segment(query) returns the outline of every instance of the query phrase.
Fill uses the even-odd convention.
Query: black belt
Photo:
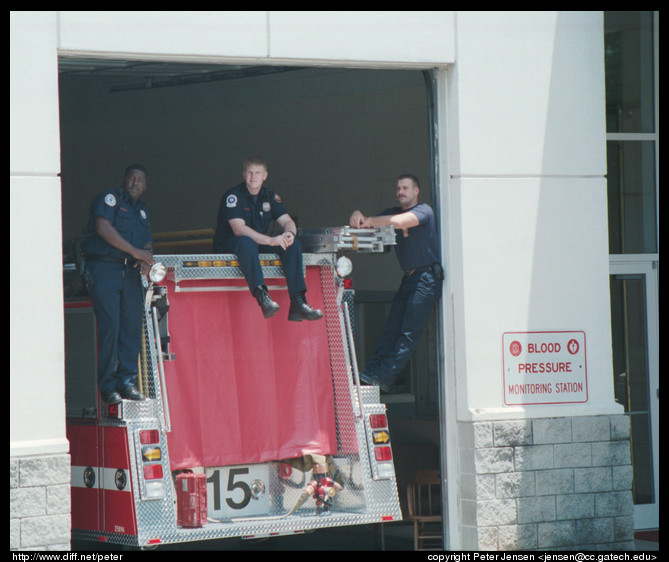
[[[430,271],[442,279],[443,271],[441,264],[440,263],[430,264],[431,265],[422,266],[409,270],[404,270],[404,276],[409,277],[417,273],[419,274]]]
[[[111,263],[119,265],[135,265],[136,261],[135,259],[130,257],[128,258],[117,258],[106,256],[89,256],[87,259],[90,261],[98,261],[107,263]]]

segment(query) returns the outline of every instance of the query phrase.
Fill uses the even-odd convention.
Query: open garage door
[[[225,190],[240,182],[243,158],[257,154],[268,162],[269,176],[266,185],[278,192],[300,228],[316,228],[346,224],[351,211],[358,208],[372,214],[393,205],[395,180],[400,173],[412,173],[423,181],[421,199],[436,208],[433,180],[430,86],[423,71],[261,66],[198,65],[168,62],[63,58],[60,62],[60,86],[63,238],[66,252],[85,227],[91,199],[103,189],[120,185],[122,172],[129,163],[140,162],[149,170],[148,189],[144,198],[151,212],[153,233],[214,229],[220,199]],[[442,345],[437,318],[433,315],[422,341],[396,387],[381,396],[388,406],[393,433],[400,498],[416,470],[440,467],[438,380]],[[355,322],[359,364],[363,365],[381,332],[401,274],[394,255],[354,256]]]

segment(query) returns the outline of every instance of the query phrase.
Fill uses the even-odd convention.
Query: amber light
[[[142,460],[145,462],[160,461],[162,457],[160,448],[156,446],[147,446],[142,446]]]
[[[387,431],[381,430],[373,432],[373,441],[375,445],[382,444],[386,444],[390,442],[390,437]]]

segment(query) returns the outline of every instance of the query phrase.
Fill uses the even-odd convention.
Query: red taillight
[[[107,410],[107,417],[112,418],[121,418],[120,412],[121,410],[121,404],[109,404],[106,406]]]
[[[388,461],[392,460],[392,454],[391,449],[388,445],[384,447],[377,447],[374,449],[374,453],[376,461]]]
[[[140,440],[141,444],[145,445],[148,444],[158,444],[160,441],[159,431],[156,428],[151,430],[142,430],[139,432]]]
[[[159,464],[152,464],[148,465],[144,465],[143,468],[144,476],[145,480],[149,480],[162,479],[163,473],[162,466]]]
[[[147,542],[147,544],[151,545],[156,544],[161,544],[162,540],[159,538],[155,538],[153,539],[149,539]]]
[[[384,414],[372,414],[369,418],[370,426],[375,429],[387,427],[387,416]]]

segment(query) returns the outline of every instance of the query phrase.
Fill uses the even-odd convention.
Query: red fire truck
[[[346,286],[351,264],[345,252],[378,252],[395,243],[392,228],[363,229],[337,228],[300,230],[304,252],[304,273],[311,305],[324,311],[324,320],[298,323],[286,321],[288,297],[281,265],[275,254],[260,256],[271,294],[283,309],[273,318],[265,320],[249,294],[235,255],[207,254],[157,255],[157,272],[144,280],[144,340],[138,361],[140,389],[149,399],[106,406],[99,402],[95,371],[95,318],[88,298],[69,298],[65,304],[67,433],[71,448],[72,538],[137,547],[231,537],[261,537],[304,532],[311,529],[401,520],[385,405],[380,402],[378,387],[360,386],[356,362],[352,322],[353,291]]]

